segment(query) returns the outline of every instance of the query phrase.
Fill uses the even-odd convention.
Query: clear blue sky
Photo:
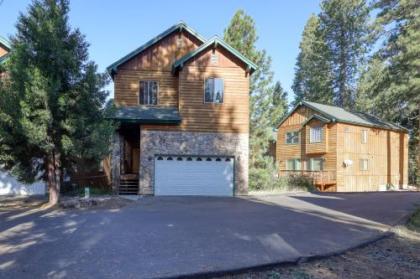
[[[319,1],[303,0],[286,1],[274,0],[267,1],[247,0],[232,0],[228,1],[218,0],[213,0],[209,2],[188,0],[166,1],[157,0],[147,1],[122,0],[118,1],[104,0],[71,0],[70,24],[81,29],[90,45],[90,58],[98,64],[101,71],[113,62],[139,46],[172,25],[182,20],[204,36],[208,38],[215,34],[222,35],[224,29],[237,9],[243,9],[254,18],[259,36],[258,47],[265,49],[272,58],[275,77],[289,93],[289,99],[292,99],[291,86],[294,74],[294,67],[301,35],[304,26],[310,14],[319,12]],[[14,34],[16,20],[19,13],[26,11],[29,0],[3,0],[0,9],[0,35],[6,37]]]

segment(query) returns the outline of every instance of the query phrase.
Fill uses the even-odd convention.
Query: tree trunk
[[[51,156],[48,159],[48,173],[47,178],[49,193],[49,204],[51,205],[55,205],[58,203],[60,196],[60,175],[61,177],[60,160],[59,155],[57,155],[54,151]]]

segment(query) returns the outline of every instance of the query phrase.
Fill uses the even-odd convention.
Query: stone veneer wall
[[[115,195],[116,193],[117,195],[120,182],[120,168],[122,152],[122,142],[123,140],[121,135],[117,132],[115,132],[113,136],[112,142],[111,155],[111,172],[112,190]]]
[[[154,193],[153,187],[154,183],[154,159],[155,155],[201,155],[234,156],[235,160],[235,195],[247,194],[248,188],[248,167],[249,145],[249,134],[221,133],[178,132],[141,130],[140,139],[140,153],[139,194],[149,195]]]

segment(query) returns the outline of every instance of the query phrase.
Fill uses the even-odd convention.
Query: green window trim
[[[301,159],[296,158],[294,159],[288,159],[286,162],[286,170],[291,171],[298,171],[302,170],[302,164]]]
[[[323,171],[324,169],[324,159],[321,157],[317,157],[319,158],[310,158],[309,163],[309,170],[312,171]]]
[[[300,140],[300,135],[299,131],[288,131],[290,132],[286,132],[285,137],[285,143],[290,145],[299,144]]]

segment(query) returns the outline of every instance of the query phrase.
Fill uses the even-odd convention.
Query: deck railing
[[[320,186],[321,190],[324,190],[324,186],[328,185],[332,185],[336,183],[336,173],[333,171],[319,171],[299,170],[280,170],[279,173],[280,176],[305,176],[311,178],[315,186]]]

